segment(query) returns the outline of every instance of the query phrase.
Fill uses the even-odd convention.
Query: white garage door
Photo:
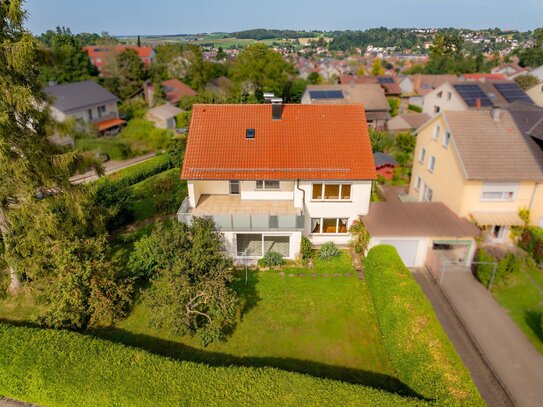
[[[415,267],[419,240],[383,240],[379,243],[390,245],[395,247],[404,263],[408,267]]]

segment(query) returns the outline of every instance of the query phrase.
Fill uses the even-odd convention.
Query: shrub
[[[325,242],[320,248],[318,253],[318,257],[322,260],[328,260],[334,257],[336,257],[340,256],[341,252],[340,251],[336,246],[334,242]]]
[[[112,174],[108,178],[116,183],[120,187],[127,187],[135,184],[145,179],[169,169],[171,166],[170,158],[168,154],[160,154],[150,159]]]
[[[165,149],[172,140],[173,134],[170,130],[157,128],[149,121],[142,119],[134,119],[129,121],[127,125],[116,138],[120,142],[125,143],[129,148],[133,155],[141,155],[153,151]]]
[[[408,106],[408,110],[414,111],[415,112],[422,113],[423,109],[420,107],[416,105],[409,104]]]
[[[352,224],[348,231],[351,233],[351,244],[354,250],[359,256],[364,257],[366,253],[370,240],[370,236],[364,224],[357,218]]]
[[[367,282],[375,307],[382,334],[385,347],[401,381],[417,393],[428,399],[433,400],[439,405],[456,405],[483,406],[484,403],[473,383],[469,374],[443,330],[430,304],[419,286],[403,263],[394,246],[382,245],[371,248],[366,259],[366,274]]]
[[[518,246],[527,251],[538,264],[543,262],[543,228],[537,227],[527,227],[524,231],[518,244]]]
[[[259,266],[264,267],[278,267],[283,265],[284,263],[283,257],[280,253],[273,251],[268,251],[258,262]]]
[[[300,246],[300,255],[303,261],[304,260],[309,260],[313,255],[312,244],[310,240],[305,236],[302,236]]]
[[[494,267],[494,265],[490,264],[477,264],[476,269],[476,277],[483,285],[488,286]],[[497,260],[486,251],[486,250],[481,248],[477,253],[477,262],[490,263],[494,262]]]
[[[311,405],[378,406],[425,406],[426,402],[362,386],[289,372],[267,367],[258,368],[230,366],[226,367],[213,367],[192,362],[174,360],[138,349],[71,332],[11,326],[0,324],[0,395],[39,405],[70,406],[143,406],[210,405],[232,406],[247,405],[275,405],[288,406]]]

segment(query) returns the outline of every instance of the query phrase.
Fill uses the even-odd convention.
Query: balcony
[[[292,200],[241,200],[240,196],[218,195],[202,195],[195,209],[190,207],[189,201],[186,197],[177,214],[179,221],[190,225],[193,217],[211,217],[220,231],[293,231],[304,229],[305,218],[300,210],[294,207]]]

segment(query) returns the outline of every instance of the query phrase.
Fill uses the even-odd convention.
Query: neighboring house
[[[401,114],[394,117],[388,121],[387,125],[387,129],[392,132],[396,134],[404,132],[411,132],[422,126],[426,121],[430,119],[430,115],[423,113],[409,113],[407,114]]]
[[[379,84],[385,91],[385,96],[397,97],[401,95],[402,91],[395,77],[386,75],[376,76],[366,76],[344,75],[339,76],[339,83],[344,85],[359,84]]]
[[[280,99],[274,98],[272,104],[194,105],[181,178],[187,180],[189,194],[178,213],[178,219],[189,224],[193,217],[210,216],[224,236],[225,249],[236,260],[254,261],[270,250],[280,252],[285,258],[294,259],[298,254],[302,236],[307,236],[315,246],[330,241],[343,246],[348,245],[350,238],[348,231],[353,221],[368,213],[372,184],[376,176],[368,130],[362,105],[318,105],[282,104]]]
[[[543,107],[543,82],[541,82],[526,91],[528,95],[533,101],[537,106]]]
[[[117,55],[128,49],[135,50],[142,62],[147,66],[156,61],[156,54],[153,48],[148,46],[142,46],[140,47],[128,45],[119,45],[113,46],[98,45],[94,46],[85,46],[83,48],[88,54],[92,64],[96,67],[101,74],[105,73],[107,64],[114,61]]]
[[[491,70],[492,73],[502,74],[509,78],[512,78],[520,74],[524,74],[529,70],[526,68],[524,68],[519,65],[515,63],[505,63],[499,65]]]
[[[540,66],[529,71],[528,74],[534,76],[538,78],[540,82],[543,82],[543,65]]]
[[[416,105],[414,106],[422,107],[423,97],[438,87],[447,82],[454,82],[458,81],[458,77],[454,75],[442,74],[444,75],[430,75],[417,74],[413,75],[409,75],[403,78],[399,83],[399,85],[402,91],[402,96],[409,98],[409,104]]]
[[[373,154],[376,170],[377,175],[389,180],[393,178],[394,173],[394,169],[399,166],[398,162],[392,157],[388,155],[381,152],[377,152]]]
[[[187,85],[177,79],[171,79],[162,82],[162,86],[165,93],[167,102],[173,105],[177,105],[183,97],[190,96],[197,96],[198,93],[191,88]],[[153,106],[153,97],[155,90],[154,85],[149,81],[144,84],[144,96],[146,101],[148,102],[149,106]]]
[[[473,73],[471,74],[463,74],[460,79],[464,81],[477,81],[481,82],[492,81],[501,81],[509,79],[503,74],[501,73]]]
[[[301,104],[362,104],[365,111],[365,117],[369,126],[378,129],[384,129],[387,121],[390,119],[390,106],[384,92],[383,88],[377,84],[353,84],[345,85],[340,84],[336,85],[308,85],[302,97]]]
[[[464,111],[482,109],[490,109],[494,106],[501,105],[505,105],[520,100],[524,101],[528,103],[533,103],[529,96],[513,81],[490,81],[486,82],[466,81],[465,82],[445,83],[434,90],[425,96],[423,102],[423,112],[430,115],[436,115],[443,111]]]
[[[110,131],[121,126],[126,121],[119,119],[117,105],[119,98],[92,80],[78,82],[56,85],[45,88],[44,91],[51,100],[50,108],[52,117],[57,121],[62,122],[68,117],[72,117],[96,124],[100,132]]]
[[[166,129],[176,129],[176,122],[175,117],[183,111],[180,109],[168,103],[164,104],[164,105],[149,109],[146,115],[147,119],[155,124],[155,127]]]
[[[469,217],[477,224],[486,229],[487,238],[494,242],[509,242],[510,227],[524,225],[518,210],[529,209],[531,214],[530,223],[535,226],[543,220],[543,154],[517,127],[511,114],[499,108],[495,108],[491,110],[442,112],[423,125],[418,131],[416,148],[409,194],[414,201],[442,202],[460,217]]]

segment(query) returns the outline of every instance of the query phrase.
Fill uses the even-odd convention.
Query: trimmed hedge
[[[172,167],[169,154],[161,154],[152,158],[114,173],[106,177],[112,181],[120,187],[128,187],[144,180],[152,176],[167,170]]]
[[[426,402],[356,385],[268,368],[228,367],[211,367],[191,362],[177,361],[134,348],[70,332],[11,326],[0,323],[0,395],[40,405],[69,406],[114,406],[228,405],[311,406],[401,406],[429,405]]]
[[[375,306],[383,337],[385,347],[401,381],[417,393],[430,400],[435,400],[438,405],[458,405],[481,406],[485,405],[470,377],[469,372],[464,366],[441,326],[430,304],[419,286],[403,263],[394,247],[386,245],[373,247],[368,253],[365,265],[368,286]]]
[[[526,227],[519,241],[518,246],[527,251],[533,258],[537,263],[543,263],[543,228],[537,227]]]

